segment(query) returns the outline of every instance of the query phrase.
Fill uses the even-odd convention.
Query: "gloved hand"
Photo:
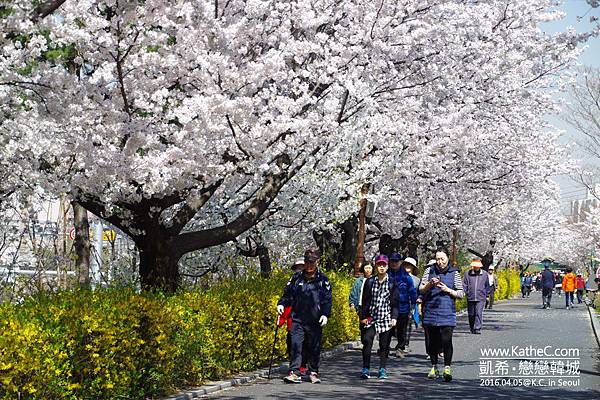
[[[328,318],[326,316],[322,315],[319,320],[320,326],[322,327],[326,325],[327,324]]]
[[[395,319],[391,319],[391,326],[394,327],[396,326],[397,320]]]
[[[282,305],[277,305],[277,312],[280,316],[284,311],[284,306]]]

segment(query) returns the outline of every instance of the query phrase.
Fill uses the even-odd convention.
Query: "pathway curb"
[[[238,386],[258,380],[260,378],[266,378],[268,374],[268,367],[248,373],[248,375],[221,381],[211,382],[199,387],[188,390],[163,398],[163,400],[185,400],[196,399],[206,395],[212,393],[228,388]],[[320,357],[323,359],[330,358],[337,354],[361,347],[360,341],[353,341],[344,343],[333,348],[322,352]],[[272,370],[272,375],[279,373],[281,374],[287,372],[287,362],[279,365],[275,365]]]
[[[600,323],[598,320],[597,316],[595,316],[595,309],[592,307],[588,305],[587,307],[592,326],[593,331],[598,345],[600,348]]]

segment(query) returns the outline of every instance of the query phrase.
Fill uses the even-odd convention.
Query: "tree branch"
[[[36,7],[30,15],[30,17],[33,22],[37,22],[42,19],[49,15],[58,9],[62,4],[66,2],[66,0],[50,0],[41,3]]]

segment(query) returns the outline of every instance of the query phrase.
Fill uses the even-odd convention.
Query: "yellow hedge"
[[[0,399],[113,399],[117,398],[140,399],[157,396],[186,385],[196,385],[206,380],[243,370],[250,370],[269,363],[276,318],[276,303],[289,276],[287,272],[276,272],[269,280],[254,276],[244,280],[227,280],[204,292],[181,292],[171,297],[147,293],[139,294],[129,289],[63,292],[31,299],[19,306],[5,304],[0,306]],[[330,347],[358,336],[356,315],[346,305],[353,278],[333,272],[328,274],[333,288],[333,312],[324,334],[324,347]],[[285,326],[279,332],[276,352],[279,357],[285,356]]]

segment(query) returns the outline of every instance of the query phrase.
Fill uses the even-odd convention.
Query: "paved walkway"
[[[535,292],[527,299],[516,299],[495,305],[494,310],[484,312],[484,328],[481,335],[470,335],[465,317],[460,318],[454,337],[453,382],[447,383],[440,380],[432,381],[425,378],[430,366],[425,357],[422,331],[413,332],[410,354],[402,360],[393,357],[388,363],[389,378],[383,381],[373,378],[365,382],[359,378],[361,355],[359,350],[348,351],[322,363],[321,372],[322,384],[314,385],[307,382],[294,385],[283,383],[280,376],[268,382],[265,378],[249,385],[232,388],[207,396],[216,399],[276,399],[299,398],[322,399],[441,399],[448,398],[469,399],[508,398],[565,399],[600,399],[600,353],[592,331],[586,307],[582,304],[571,310],[565,310],[564,297],[553,296],[554,309],[541,310],[541,294]],[[481,348],[510,348],[516,345],[543,348],[550,345],[556,348],[579,348],[580,380],[562,379],[575,382],[576,387],[559,387],[558,378],[552,379],[558,385],[553,387],[497,386],[481,386],[480,371]],[[507,361],[518,369],[519,361],[529,360],[534,361],[531,356]],[[377,367],[378,359],[374,353],[372,360],[372,371]]]

